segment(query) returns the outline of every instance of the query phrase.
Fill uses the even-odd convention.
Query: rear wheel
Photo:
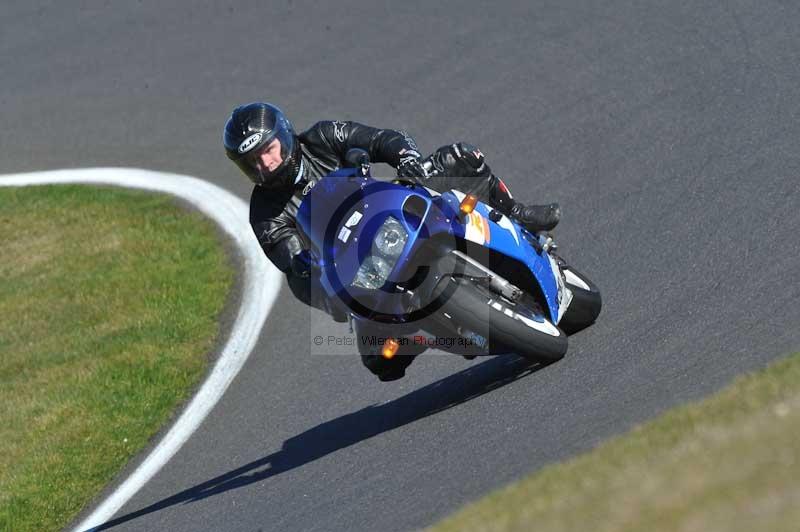
[[[559,327],[568,334],[573,334],[588,327],[594,323],[602,308],[602,300],[599,290],[595,284],[584,275],[568,265],[563,271],[566,283],[573,295],[573,299],[564,315],[559,323]]]
[[[566,353],[568,341],[563,331],[549,321],[533,301],[512,302],[482,285],[468,279],[448,277],[444,282],[455,283],[444,292],[449,295],[441,310],[450,316],[452,322],[488,340],[490,354],[513,352],[532,360],[550,362],[561,359]]]

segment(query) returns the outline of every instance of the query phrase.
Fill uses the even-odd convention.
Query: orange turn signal
[[[460,203],[460,211],[464,214],[468,214],[472,213],[478,201],[477,196],[468,193]]]
[[[382,349],[382,354],[383,358],[388,360],[392,359],[395,355],[399,347],[398,341],[392,338],[388,338]]]

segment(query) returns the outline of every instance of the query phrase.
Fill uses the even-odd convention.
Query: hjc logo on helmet
[[[262,133],[256,133],[246,138],[239,146],[238,151],[241,155],[249,151],[258,144],[262,137]]]

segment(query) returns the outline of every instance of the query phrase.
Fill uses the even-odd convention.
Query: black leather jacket
[[[297,229],[295,223],[297,212],[305,191],[322,177],[343,166],[344,158],[347,151],[353,148],[361,148],[368,152],[371,161],[387,163],[396,168],[401,158],[407,155],[420,156],[416,144],[406,132],[387,129],[378,129],[354,122],[320,121],[307,130],[298,135],[301,147],[302,168],[300,180],[289,190],[278,191],[255,186],[251,196],[250,209],[250,223],[257,238],[268,258],[282,271],[290,272],[292,257],[307,247]]]

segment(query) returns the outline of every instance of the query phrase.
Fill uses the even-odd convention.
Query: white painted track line
[[[137,169],[113,168],[94,168],[90,169],[62,170],[0,176],[0,186],[21,186],[70,183],[101,184],[156,191],[171,194],[187,201],[213,220],[231,237],[241,254],[243,263],[242,301],[234,325],[214,367],[196,394],[169,431],[132,474],[85,519],[74,530],[86,530],[100,525],[107,521],[170,460],[199,426],[222,396],[246,361],[255,345],[262,327],[276,300],[282,281],[282,274],[267,261],[255,238],[249,225],[248,207],[241,199],[215,185],[192,177]]]

